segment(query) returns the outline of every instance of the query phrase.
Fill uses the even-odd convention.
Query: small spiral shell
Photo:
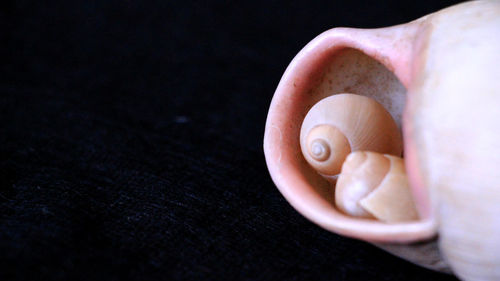
[[[378,153],[359,151],[350,154],[344,163],[336,185],[335,196],[335,200],[337,208],[348,215],[363,218],[373,218],[390,223],[408,221],[419,219],[415,206],[404,167],[404,163],[402,158],[389,155],[383,155]]]
[[[402,143],[400,131],[392,117],[381,104],[370,98],[363,96],[351,94],[337,94],[321,100],[312,107],[306,116],[301,128],[300,141],[302,152],[307,162],[321,174],[328,176],[338,175],[345,159],[350,152],[360,150],[372,151],[400,156],[402,151]]]

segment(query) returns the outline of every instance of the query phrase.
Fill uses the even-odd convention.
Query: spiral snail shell
[[[500,179],[498,169],[500,165],[500,109],[500,78],[498,68],[500,60],[500,0],[483,0],[466,2],[428,15],[408,23],[391,27],[374,29],[333,28],[316,37],[295,57],[285,72],[274,94],[267,118],[264,145],[267,165],[273,180],[283,195],[297,211],[323,228],[338,234],[374,243],[396,255],[428,268],[453,273],[463,281],[500,280]],[[357,151],[377,151],[376,149],[357,146],[348,129],[356,129],[358,125],[367,126],[361,132],[370,132],[372,119],[342,127],[342,122],[325,121],[327,116],[335,117],[342,112],[342,108],[334,110],[325,109],[315,113],[306,113],[315,102],[332,99],[346,92],[362,95],[375,99],[385,107],[402,130],[404,138],[404,162],[408,182],[419,219],[384,217],[369,207],[366,199],[386,189],[381,185],[355,198],[343,197],[356,184],[353,175],[363,176],[364,163],[359,165],[348,155]],[[396,182],[402,180],[400,165],[386,172],[382,165],[373,165],[381,170],[377,177]],[[388,199],[391,204],[376,204],[397,210],[400,199],[395,200],[382,196],[378,202]],[[342,174],[342,164],[348,166],[354,163],[350,173]],[[384,151],[378,153],[400,156],[401,150]],[[356,208],[345,207],[353,202]],[[360,141],[364,146],[371,143]]]
[[[343,163],[349,153],[353,151],[364,150],[401,156],[402,148],[402,141],[400,132],[394,120],[384,107],[373,99],[359,95],[344,93],[324,98],[310,109],[303,122],[300,134],[300,142],[303,155],[310,165],[323,175],[334,176],[339,173]]]
[[[335,187],[335,199],[336,205],[342,212],[355,217],[377,219],[389,223],[405,221],[417,220],[418,216],[409,187],[408,181],[404,167],[403,159],[399,157],[371,152],[359,151],[350,154],[347,158],[343,165],[342,170]]]

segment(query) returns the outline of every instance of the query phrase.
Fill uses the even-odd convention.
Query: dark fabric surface
[[[334,26],[381,27],[409,21],[458,1],[328,1],[193,2],[187,1],[62,1],[55,3],[40,1],[2,1],[0,13],[1,43],[0,110],[0,280],[396,280],[457,280],[453,277],[420,268],[390,255],[369,244],[341,237],[321,229],[303,218],[285,201],[272,182],[265,165],[262,143],[267,108],[280,77],[293,56],[309,41],[321,32]]]

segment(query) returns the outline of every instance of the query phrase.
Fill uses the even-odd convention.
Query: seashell
[[[307,114],[301,127],[300,142],[303,155],[310,165],[323,175],[333,176],[338,174],[346,157],[351,151],[366,150],[397,155],[401,155],[402,149],[402,141],[400,132],[394,120],[384,107],[373,99],[359,95],[343,93],[324,98],[314,105]]]
[[[500,164],[500,109],[500,73],[497,68],[500,61],[500,0],[469,1],[431,14],[406,24],[386,28],[366,29],[336,28],[325,32],[314,39],[293,59],[278,85],[269,109],[264,138],[264,150],[269,171],[277,187],[290,204],[307,218],[329,231],[374,243],[396,255],[431,269],[453,273],[462,280],[500,280],[500,175],[497,168]],[[345,92],[369,97],[380,103],[390,114],[403,134],[404,160],[409,186],[419,219],[389,222],[346,214],[335,203],[335,181],[310,165],[302,154],[301,141],[301,126],[308,111],[322,99]],[[310,150],[322,160],[331,152],[317,145]],[[328,129],[320,132],[341,140],[338,133]],[[349,152],[341,149],[341,156]],[[313,120],[317,126],[323,123]]]

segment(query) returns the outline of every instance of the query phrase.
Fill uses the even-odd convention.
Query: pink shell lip
[[[299,52],[288,67],[283,76],[274,95],[267,118],[264,140],[264,149],[267,165],[273,180],[280,191],[293,207],[306,217],[327,230],[343,235],[372,242],[388,242],[405,243],[423,240],[435,236],[437,227],[435,220],[429,216],[414,222],[394,224],[387,224],[375,221],[352,218],[341,213],[334,207],[332,190],[328,185],[305,161],[300,151],[299,140],[300,126],[313,98],[308,95],[308,85],[317,80],[325,61],[336,52],[344,48],[356,49],[380,62],[396,75],[407,89],[411,81],[411,60],[413,49],[413,39],[416,35],[419,27],[418,21],[413,23],[388,28],[368,30],[343,28],[338,28],[327,31],[317,37]],[[421,196],[416,200],[428,200]]]

